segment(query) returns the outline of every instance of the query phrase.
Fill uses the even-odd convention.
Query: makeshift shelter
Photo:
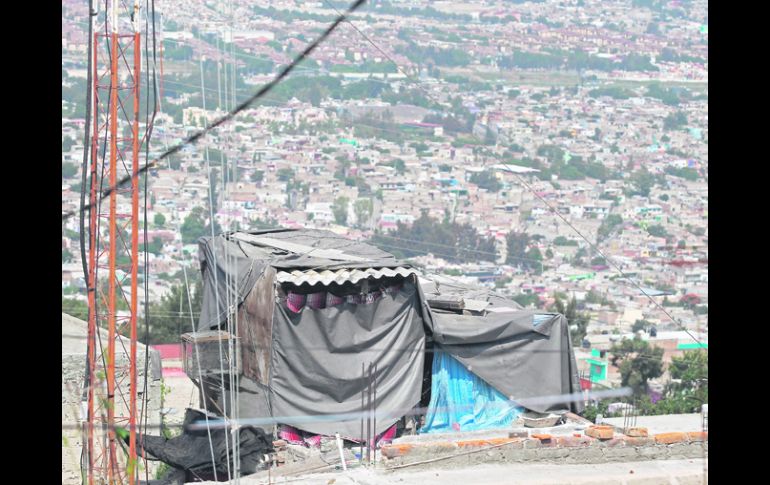
[[[203,280],[203,301],[197,333],[185,336],[185,364],[188,374],[203,388],[208,410],[224,410],[231,416],[230,375],[240,375],[237,393],[240,419],[268,418],[310,433],[359,438],[363,393],[368,384],[361,366],[376,363],[376,435],[382,434],[419,404],[427,405],[431,424],[469,422],[456,405],[458,401],[477,408],[471,420],[481,429],[506,422],[520,405],[539,412],[581,411],[580,406],[560,398],[545,403],[531,398],[579,393],[579,382],[566,319],[557,313],[537,317],[512,301],[487,290],[457,284],[442,277],[419,278],[416,269],[373,246],[320,230],[277,230],[246,233],[236,232],[200,240],[200,257]],[[460,398],[440,401],[438,397],[458,390],[439,386],[437,376],[443,369],[474,383],[473,391],[459,391]],[[452,401],[455,415],[442,416],[441,403]],[[480,419],[494,415],[490,406],[509,406],[492,419]],[[236,336],[223,332],[228,317]],[[236,353],[222,352],[222,348],[236,348]]]
[[[543,413],[583,412],[583,403],[574,396],[580,392],[578,371],[569,335],[568,323],[564,315],[522,309],[518,303],[486,289],[464,285],[443,276],[427,275],[420,278],[421,288],[431,308],[431,323],[429,344],[433,344],[431,399],[423,432],[484,429],[507,426],[522,409]]]

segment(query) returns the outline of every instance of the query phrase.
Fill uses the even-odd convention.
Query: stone
[[[614,431],[612,426],[602,425],[593,425],[586,428],[585,434],[590,437],[603,440],[612,439],[614,435]]]
[[[648,435],[648,431],[646,427],[633,427],[626,430],[625,435],[631,437],[647,437]]]
[[[658,444],[670,444],[683,442],[688,440],[687,433],[681,432],[671,432],[667,433],[659,433],[654,436],[655,442]]]

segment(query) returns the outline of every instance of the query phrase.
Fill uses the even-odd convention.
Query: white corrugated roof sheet
[[[373,268],[361,269],[341,269],[336,271],[326,270],[320,272],[313,270],[302,271],[296,270],[291,272],[279,271],[276,275],[277,281],[281,283],[290,283],[298,286],[304,284],[314,285],[319,284],[326,286],[332,283],[341,284],[347,282],[357,283],[359,281],[369,278],[380,279],[384,277],[392,277],[399,276],[406,277],[413,274],[417,274],[416,270],[411,268],[398,267],[394,268],[381,268],[377,269]]]

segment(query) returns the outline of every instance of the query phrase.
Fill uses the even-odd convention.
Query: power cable
[[[187,145],[194,144],[213,130],[232,119],[274,88],[294,69],[296,65],[307,57],[351,14],[363,4],[366,0],[356,0],[345,13],[340,15],[323,33],[320,37],[311,43],[288,65],[271,81],[262,87],[253,95],[241,103],[232,110],[203,129],[190,136],[172,148],[167,150],[155,160],[140,168],[137,176],[153,167],[160,161],[178,152]],[[128,175],[100,194],[100,200],[108,197],[111,193],[132,180],[134,175]],[[70,211],[62,214],[62,220],[66,220],[73,216],[74,212]],[[82,211],[90,208],[90,204],[80,209]]]
[[[526,182],[522,176],[515,172],[508,172],[514,174],[528,190],[529,190],[555,214],[560,218],[583,239],[585,240],[588,245],[614,267],[621,275],[625,279],[633,284],[638,289],[656,306],[692,338],[700,344],[700,341],[693,336],[686,327],[672,316],[648,294],[644,291],[640,285],[626,275],[619,267],[619,266],[609,259],[562,215],[556,210]],[[421,87],[419,81],[414,79],[403,71],[390,55],[381,48],[365,34],[350,20],[345,17],[345,21],[368,42],[388,59],[396,65],[397,69],[411,80],[432,98],[432,96],[428,91]],[[333,10],[338,11],[328,0],[322,0]]]
[[[150,92],[147,90],[145,112],[145,160],[149,160],[150,146],[153,128],[158,106],[155,78],[156,77],[155,64],[156,45],[155,38],[155,2],[151,1],[153,52],[153,66],[152,70],[153,86],[153,111],[151,121],[149,115]],[[144,273],[143,277],[144,295],[145,342],[149,341],[150,328],[149,323],[150,317],[149,294],[149,275],[148,252],[144,250]],[[140,418],[140,426],[144,417],[142,438],[147,435],[148,417],[147,407],[149,402],[148,387],[149,351],[145,349],[143,400]],[[147,208],[149,179],[146,171],[144,177],[143,210],[143,237],[144,249],[149,245],[147,229],[148,221],[148,213]],[[148,0],[145,0],[145,60],[147,85],[150,81],[149,57],[147,37],[149,33],[148,25],[149,21],[147,7]],[[143,452],[142,456],[145,462],[145,478],[149,483],[149,469],[146,465],[146,456]],[[139,89],[141,79],[137,79],[137,89]]]
[[[519,173],[511,172],[519,178],[519,181],[529,190],[553,213],[563,221],[588,244],[590,248],[600,255],[607,262],[616,269],[619,274],[633,285],[673,322],[679,326],[684,331],[696,342],[700,345],[703,345],[682,323],[678,321],[660,304],[651,297],[636,281],[632,279],[613,261],[604,254],[595,244],[590,241],[572,224],[557,210],[526,182]]]
[[[86,295],[90,291],[88,277],[88,263],[86,258],[85,225],[85,198],[87,183],[87,173],[90,172],[88,165],[90,148],[90,130],[92,95],[91,91],[93,58],[93,17],[95,13],[93,7],[93,0],[89,0],[88,7],[88,45],[86,95],[83,160],[81,167],[81,184],[79,224],[79,232],[81,261],[86,284]],[[83,388],[83,397],[87,396],[88,390],[91,385],[91,370],[89,358],[92,342],[88,339],[87,346],[85,372]],[[86,468],[85,458],[87,453],[91,451],[85,445],[81,449],[81,471]],[[86,427],[82,428],[81,443],[87,444]],[[85,482],[87,474],[81,473],[83,483]],[[90,319],[89,308],[86,315],[86,321]],[[89,241],[90,239],[90,227],[89,229]]]

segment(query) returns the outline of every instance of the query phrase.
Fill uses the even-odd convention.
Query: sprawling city
[[[113,2],[62,0],[62,332],[83,334],[80,340],[63,336],[63,483],[101,483],[97,452],[88,451],[81,430],[98,418],[96,410],[82,415],[83,379],[99,379],[96,366],[84,375],[83,362],[103,366],[94,344],[110,322],[132,321],[135,333],[111,328],[108,338],[138,346],[139,354],[118,345],[140,392],[124,388],[140,406],[124,413],[145,427],[109,434],[128,469],[116,475],[132,483],[628,483],[629,466],[650,483],[706,483],[708,402],[708,1],[610,0],[366,1],[295,65],[308,45],[316,41],[351,5],[342,1],[153,0],[136,2],[129,22],[107,21]],[[86,204],[118,180],[133,157],[146,168],[131,183],[99,200],[99,217]],[[109,26],[134,26],[136,39],[129,47],[109,50]],[[220,436],[188,434],[189,422],[224,421]],[[555,361],[524,355],[544,338],[562,355]],[[201,439],[201,449],[187,455],[170,447],[175,439]],[[109,80],[128,84],[137,96],[128,107]],[[360,333],[344,351],[331,327]],[[254,102],[248,100],[289,66],[290,73]],[[579,395],[561,407],[536,400],[555,395]],[[513,331],[527,343],[499,357]],[[133,222],[112,228],[107,205]],[[123,53],[129,61],[110,78],[110,62]],[[324,342],[314,359],[295,348]],[[378,347],[368,347],[370,333],[381,327]],[[129,250],[124,254],[106,248],[119,239]],[[114,362],[117,356],[105,341],[103,353]],[[122,153],[116,140],[135,138]]]

